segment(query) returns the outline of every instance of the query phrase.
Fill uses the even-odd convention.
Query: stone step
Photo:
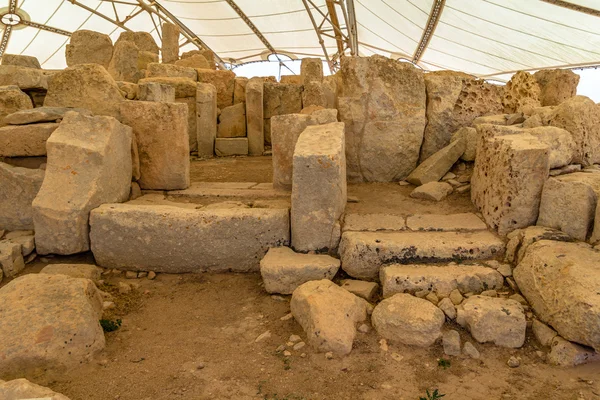
[[[371,214],[345,214],[343,231],[402,231],[406,230],[419,231],[472,231],[487,230],[487,227],[481,218],[472,213],[444,214],[421,214],[411,215],[407,217],[393,214],[377,213]]]
[[[272,183],[240,182],[193,182],[190,187],[184,190],[176,190],[166,192],[168,198],[193,201],[199,199],[210,197],[239,198],[252,199],[289,199],[292,193],[274,189]]]
[[[340,244],[340,253],[342,264],[342,269],[351,276],[359,279],[378,280],[380,267],[389,264],[442,263],[453,261],[457,262],[467,260],[480,260],[496,258],[503,256],[505,248],[504,242],[496,235],[488,231],[479,231],[475,232],[344,232]]]

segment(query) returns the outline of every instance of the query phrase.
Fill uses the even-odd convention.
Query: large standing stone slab
[[[89,250],[89,227],[88,222],[90,210],[102,204],[125,201],[129,195],[132,172],[131,145],[132,137],[131,129],[110,117],[89,117],[70,111],[47,142],[48,158],[45,178],[38,194],[33,202],[33,216],[35,231],[36,250],[40,254],[71,254]]]
[[[98,64],[108,69],[113,53],[113,45],[112,41],[108,35],[98,32],[87,30],[77,30],[71,35],[69,44],[66,45],[66,62],[69,67],[81,64],[86,64],[91,63]]]
[[[39,169],[33,169],[16,167],[0,162],[0,199],[0,230],[8,230],[8,231],[33,229],[32,208],[32,203],[40,188],[46,171]]]
[[[323,61],[319,58],[303,58],[301,62],[301,71],[300,75],[302,84],[306,84],[311,82],[315,82],[320,83],[323,81]]]
[[[2,119],[9,115],[21,110],[27,110],[33,108],[32,102],[28,95],[23,92],[16,86],[0,86],[0,118]]]
[[[223,157],[225,156],[248,155],[248,138],[237,137],[239,138],[215,138],[215,155]]]
[[[199,83],[197,88],[196,101],[197,127],[198,156],[212,157],[214,155],[215,143],[217,132],[217,91],[214,85],[206,83]]]
[[[179,59],[179,46],[180,26],[167,22],[163,22],[162,27],[162,38],[161,54],[163,63],[173,63]]]
[[[152,206],[148,205],[112,204],[102,206],[92,211],[90,217],[92,251],[98,266],[131,270],[152,270],[158,272],[176,273],[208,271],[219,272],[234,271],[239,272],[259,270],[259,263],[269,248],[289,245],[289,211],[285,209],[268,209],[250,208],[197,210],[165,205]]]
[[[264,81],[259,78],[252,78],[247,82],[245,91],[246,113],[247,135],[248,139],[249,155],[259,156],[263,154],[264,150],[264,114],[263,109],[264,87]]]
[[[167,102],[175,102],[175,88],[169,85],[153,82],[145,82],[138,85],[138,99],[142,101]]]
[[[203,55],[199,54],[195,54],[194,56],[188,57],[175,61],[174,65],[179,66],[193,68],[207,69],[211,69],[208,61]]]
[[[187,105],[183,104],[134,101],[123,103],[121,107],[122,120],[124,124],[132,127],[138,144],[141,176],[138,182],[142,189],[174,190],[187,188],[190,183],[190,173]]]
[[[541,90],[537,81],[533,75],[528,72],[520,71],[513,75],[510,81],[504,86],[504,93],[502,101],[504,106],[504,113],[513,113],[529,111],[533,108],[541,106],[540,98],[541,96]]]
[[[46,156],[46,142],[50,136],[59,125],[55,123],[41,123],[39,124],[23,125],[11,126],[7,126],[0,128],[0,157],[21,157],[42,156]]]
[[[299,113],[302,109],[302,93],[303,87],[298,84],[287,84],[265,81],[264,84],[264,101],[263,106],[264,128],[265,142],[271,145],[271,118],[276,115],[282,115],[295,113]]]
[[[576,95],[580,76],[571,70],[567,69],[556,69],[552,70],[540,70],[533,74],[533,75],[541,89],[540,100],[542,106],[556,106]]]
[[[198,82],[213,84],[217,90],[217,106],[221,109],[233,105],[233,98],[235,83],[235,74],[233,71],[225,70],[196,69],[197,73]]]
[[[296,250],[304,251],[330,249],[335,249],[338,245],[341,233],[340,219],[344,211],[347,199],[346,170],[344,127],[344,123],[333,123],[324,125],[307,127],[299,138],[294,152],[291,217],[292,245]]]
[[[121,81],[137,83],[139,79],[143,77],[139,67],[139,49],[133,41],[117,41],[114,47],[113,55],[107,70],[116,81]]]
[[[217,137],[223,138],[242,137],[246,137],[246,110],[245,103],[238,103],[234,105],[224,108],[219,116],[219,122],[217,134]]]
[[[195,96],[191,96],[184,98],[176,98],[175,103],[185,104],[187,108],[187,118],[188,130],[189,150],[191,151],[197,151],[197,134],[193,134],[197,132],[197,125],[196,107],[197,101]]]
[[[245,102],[246,96],[246,88],[247,84],[249,81],[249,79],[245,77],[236,77],[234,80],[234,104],[242,103]]]
[[[450,144],[432,155],[419,165],[405,180],[417,186],[432,182],[437,182],[447,173],[454,164],[464,153],[466,149],[466,139],[451,142]]]
[[[97,64],[82,64],[60,71],[53,75],[49,81],[47,94],[44,101],[44,106],[65,107],[79,107],[88,109],[98,115],[108,115],[119,119],[119,105],[125,100],[113,78],[103,67]]]
[[[540,320],[551,326],[565,339],[592,347],[600,352],[600,297],[597,292],[600,285],[600,253],[585,244],[541,240],[529,246],[523,258],[513,271],[513,275],[522,293],[526,298]]]
[[[154,54],[158,56],[159,52],[159,48],[151,34],[149,32],[141,31],[134,32],[128,31],[123,31],[115,43],[115,46],[122,41],[128,41],[133,42],[137,46],[140,51],[149,52]]]
[[[0,340],[0,377],[7,379],[35,375],[47,370],[58,372],[68,368],[76,368],[93,357],[104,348],[105,342],[103,331],[98,321],[102,314],[102,298],[94,283],[86,279],[74,279],[63,275],[29,274],[11,281],[0,290],[0,336],[8,340]]]

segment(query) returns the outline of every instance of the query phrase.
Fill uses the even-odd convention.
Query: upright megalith
[[[113,45],[112,41],[108,35],[93,31],[87,30],[78,30],[71,35],[69,44],[66,45],[66,64],[70,67],[80,64],[86,64],[91,63],[98,64],[108,69],[113,53]]]
[[[89,250],[89,212],[101,204],[126,201],[129,195],[132,172],[131,146],[132,138],[131,129],[111,117],[95,116],[85,116],[75,112],[67,112],[59,127],[54,132],[47,143],[48,158],[45,178],[39,192],[33,202],[33,220],[36,233],[36,249],[39,254],[72,254]]]
[[[173,63],[179,59],[179,46],[180,26],[167,22],[162,23],[162,44],[161,48],[162,62],[165,63]]]
[[[38,192],[44,179],[44,170],[15,167],[11,165],[0,162],[0,230],[28,230],[33,228],[32,209],[32,203]]]
[[[541,90],[540,99],[542,106],[556,106],[576,95],[577,91],[577,87],[581,77],[570,69],[554,69],[552,70],[540,70],[534,73],[533,76],[536,80]]]
[[[4,119],[8,115],[12,114],[18,111],[32,109],[33,107],[32,101],[27,94],[23,92],[16,86],[0,86],[0,118]],[[5,121],[0,122],[0,126],[5,125]]]
[[[346,168],[344,129],[344,123],[331,123],[331,124],[312,126],[307,127],[300,136],[294,152],[294,164],[292,184],[291,224],[292,242],[292,247],[299,251],[324,250],[332,250],[337,248],[341,234],[340,219],[344,211],[347,199]]]
[[[307,83],[314,82],[321,83],[323,80],[323,61],[319,58],[303,58],[301,62],[301,80],[302,84],[306,85]]]
[[[234,71],[224,70],[196,69],[198,82],[213,84],[217,90],[217,106],[221,109],[233,105],[233,99],[235,84],[235,75]]]
[[[264,81],[260,78],[252,78],[247,82],[245,90],[246,114],[246,119],[249,155],[259,156],[263,154],[264,150],[264,111],[263,107],[264,91]]]
[[[188,126],[188,108],[186,104],[134,101],[121,104],[121,113],[123,123],[133,128],[139,151],[141,176],[138,182],[142,189],[175,190],[188,188],[190,182],[190,172]]]
[[[217,90],[213,84],[205,83],[200,83],[197,85],[196,100],[197,131],[196,131],[198,147],[198,156],[213,157],[215,150],[215,141],[217,134]]]
[[[140,78],[143,78],[142,74],[139,68],[139,49],[133,41],[119,41],[115,44],[112,58],[107,69],[108,71],[115,80],[129,82],[137,83]]]

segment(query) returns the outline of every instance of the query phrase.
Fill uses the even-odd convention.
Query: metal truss
[[[420,41],[417,47],[413,56],[412,62],[416,64],[420,60],[430,41],[434,33],[444,8],[446,0],[434,0],[429,16],[427,23],[424,30]]]

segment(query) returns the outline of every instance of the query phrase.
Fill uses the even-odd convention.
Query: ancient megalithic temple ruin
[[[0,346],[0,400],[397,399],[453,400],[526,399],[600,399],[600,110],[599,73],[579,68],[600,66],[600,1],[508,0],[6,0],[0,3]]]

